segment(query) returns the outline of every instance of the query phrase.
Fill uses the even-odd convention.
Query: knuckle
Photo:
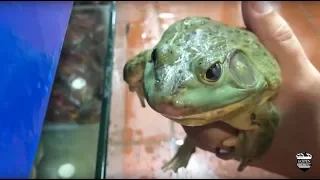
[[[275,41],[277,41],[281,43],[281,42],[285,42],[292,39],[294,36],[294,34],[292,30],[286,22],[283,22],[276,30],[273,34],[272,36],[277,40]]]

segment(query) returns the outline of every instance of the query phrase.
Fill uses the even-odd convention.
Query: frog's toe
[[[36,179],[37,177],[37,171],[35,166],[33,164],[31,175],[29,179]]]
[[[174,170],[172,171],[177,172],[179,168],[184,167],[186,168],[191,157],[191,156],[195,151],[195,146],[193,146],[188,138],[187,137],[183,145],[179,147],[177,152],[175,155],[169,162],[165,163],[163,167],[162,168],[163,171]]]
[[[252,160],[250,159],[245,159],[247,160],[242,160],[239,165],[237,169],[238,172],[242,172],[250,163]]]
[[[188,164],[189,158],[191,157],[182,157],[176,156],[174,157],[169,161],[164,164],[164,166],[162,166],[162,170],[165,172],[169,170],[174,170],[172,171],[177,172],[181,167],[185,167],[186,168]]]
[[[139,100],[142,107],[145,108],[146,107],[144,99],[144,96],[143,96],[138,93],[137,92]]]

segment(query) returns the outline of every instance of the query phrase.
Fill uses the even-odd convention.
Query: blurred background
[[[213,154],[197,149],[186,169],[182,169],[176,174],[171,172],[163,173],[160,167],[173,156],[179,143],[184,138],[185,134],[181,127],[158,114],[149,107],[142,108],[136,94],[129,92],[127,86],[123,80],[123,67],[127,60],[146,48],[152,48],[160,38],[164,30],[176,21],[189,16],[207,16],[213,19],[235,26],[244,26],[241,14],[240,3],[236,1],[230,2],[215,1],[209,2],[147,1],[143,2],[135,1],[130,2],[122,1],[116,4],[116,28],[113,45],[114,49],[110,114],[110,125],[108,141],[108,155],[107,178],[253,178],[282,178],[284,177],[255,168],[248,168],[242,173],[236,172],[237,162],[220,160]],[[41,142],[37,156],[40,160],[35,163],[36,178],[94,178],[95,160],[97,149],[98,128],[103,90],[102,84],[104,78],[104,60],[106,48],[109,42],[105,37],[108,25],[108,2],[91,1],[91,3],[83,2],[74,7],[67,32],[59,65],[49,105]],[[320,2],[272,2],[273,7],[287,20],[303,46],[308,56],[316,67],[320,69],[319,39],[320,21]]]

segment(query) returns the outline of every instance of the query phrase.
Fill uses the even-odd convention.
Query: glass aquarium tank
[[[109,119],[111,88],[111,79],[112,73],[115,26],[115,2],[109,1],[75,1],[71,15],[62,50],[49,103],[40,141],[32,172],[30,177],[34,179],[47,179],[90,178],[103,179],[106,177],[106,173]]]

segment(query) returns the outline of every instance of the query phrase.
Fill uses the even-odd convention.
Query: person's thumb
[[[285,70],[297,70],[301,68],[306,64],[307,58],[301,45],[288,24],[276,11],[274,11],[271,4],[267,2],[263,1],[242,1],[242,13],[244,21],[246,27],[257,35],[260,40],[264,45],[278,61],[281,69]]]
[[[275,11],[273,9],[270,3],[261,1],[257,1],[255,2],[251,1],[243,2],[241,4],[243,19],[247,28],[257,35],[258,38],[267,49],[277,60],[280,66],[282,79],[282,83],[280,91],[280,94],[284,94],[283,98],[277,98],[279,107],[286,107],[291,104],[290,100],[292,93],[296,95],[300,94],[304,97],[302,94],[309,92],[309,89],[313,89],[314,84],[317,84],[320,75],[318,71],[312,64],[308,58],[293,31],[285,20]],[[292,92],[291,94],[287,92]]]

